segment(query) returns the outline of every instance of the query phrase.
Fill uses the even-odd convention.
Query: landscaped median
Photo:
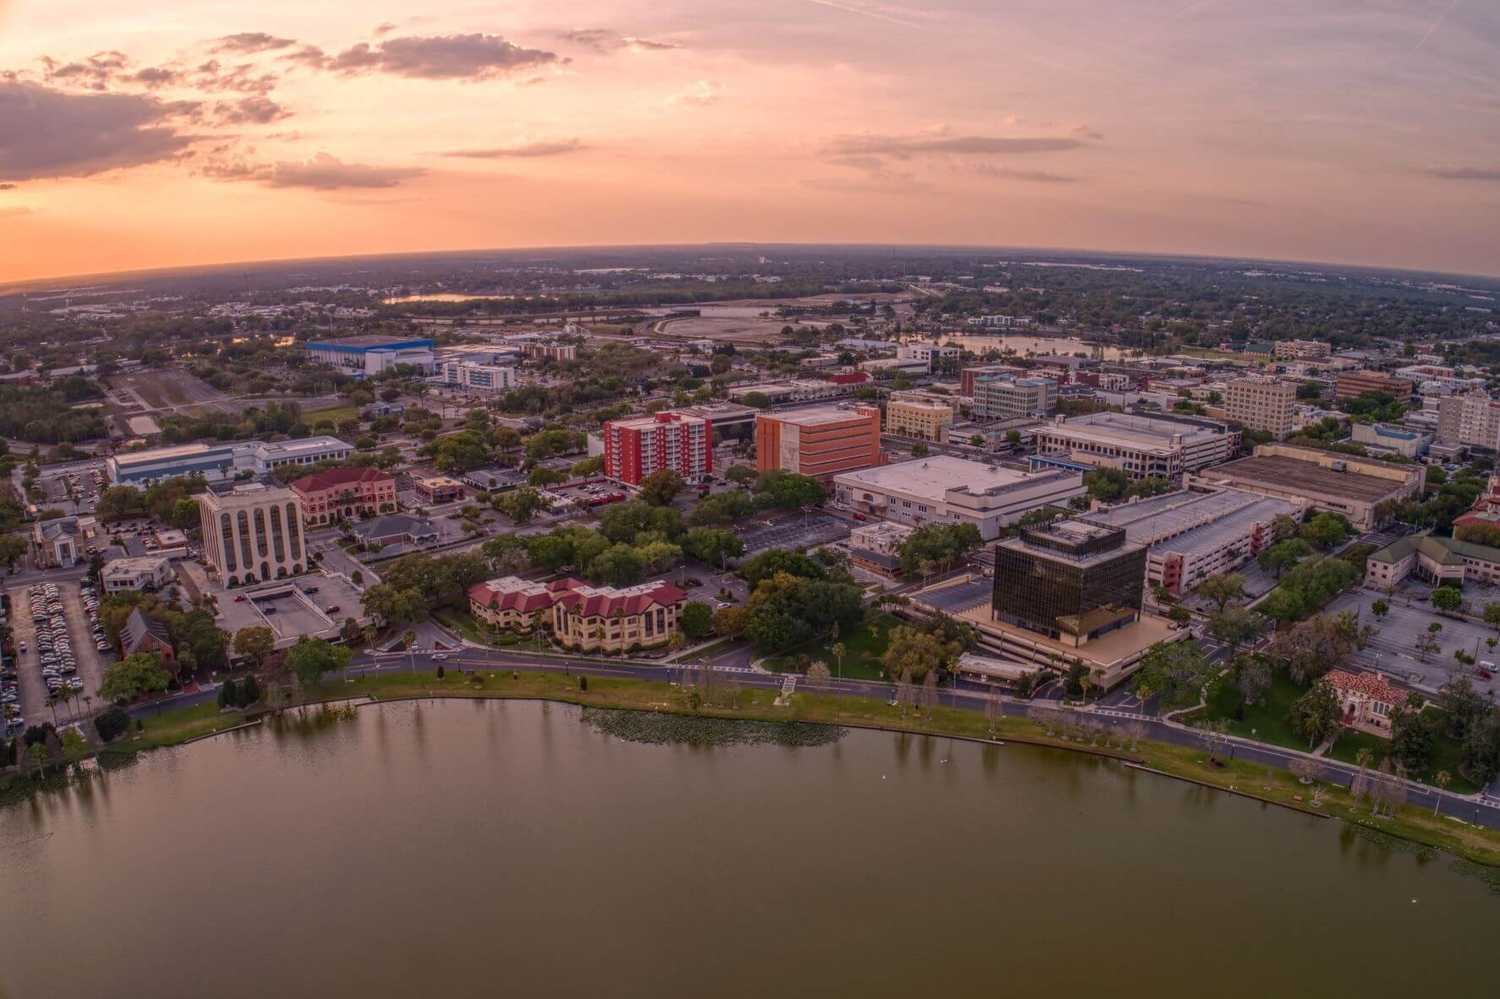
[[[1403,806],[1391,817],[1373,817],[1369,806],[1338,786],[1324,784],[1316,805],[1310,789],[1288,773],[1238,759],[1211,763],[1205,750],[1135,739],[1113,730],[1087,725],[1089,715],[1056,713],[1060,721],[1047,727],[1031,719],[942,707],[925,710],[901,709],[877,698],[797,693],[788,707],[774,707],[775,690],[757,688],[729,689],[734,706],[691,708],[690,694],[668,682],[589,676],[584,690],[577,675],[498,668],[475,670],[466,675],[453,671],[440,680],[432,673],[397,672],[328,682],[302,691],[296,705],[352,700],[380,702],[433,697],[542,699],[602,708],[654,711],[731,719],[787,720],[987,741],[1000,740],[1085,752],[1131,762],[1167,775],[1306,812],[1347,820],[1357,826],[1448,851],[1487,866],[1500,868],[1500,833],[1443,815],[1434,816],[1431,807]],[[101,751],[106,756],[178,744],[241,725],[267,712],[220,711],[210,704],[164,712],[146,719],[144,727]]]

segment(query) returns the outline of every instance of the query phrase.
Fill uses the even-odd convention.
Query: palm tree
[[[841,673],[842,661],[847,651],[845,645],[840,642],[836,642],[831,646],[830,651],[836,661],[841,679]]]
[[[1452,777],[1448,771],[1442,770],[1437,773],[1434,778],[1434,782],[1438,787],[1440,792],[1445,791],[1446,787],[1451,783]],[[1441,792],[1439,795],[1435,796],[1434,817],[1438,816],[1442,798]]]

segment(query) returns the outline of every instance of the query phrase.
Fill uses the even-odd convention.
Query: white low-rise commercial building
[[[1068,471],[1021,472],[949,456],[933,457],[834,475],[834,503],[857,513],[919,527],[934,523],[973,523],[984,540],[995,540],[1004,526],[1013,523],[1026,513],[1047,505],[1066,507],[1071,499],[1087,494],[1081,473]]]
[[[105,460],[111,484],[144,487],[176,477],[201,476],[207,481],[220,481],[233,476],[237,466],[238,456],[245,446],[231,443],[214,445],[196,443],[176,446],[118,453]]]
[[[117,558],[104,565],[100,573],[102,587],[107,592],[154,590],[166,585],[174,578],[175,573],[168,558],[157,556]]]
[[[243,467],[248,467],[258,475],[268,474],[275,468],[287,465],[305,466],[325,461],[344,461],[355,451],[352,445],[333,436],[316,436],[307,438],[276,442],[253,442],[247,445],[240,459]]]

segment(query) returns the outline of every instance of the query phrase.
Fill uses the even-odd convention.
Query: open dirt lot
[[[667,320],[658,325],[658,332],[663,335],[691,339],[707,339],[765,344],[780,342],[782,328],[789,324],[787,319],[749,317],[701,317]]]
[[[179,369],[163,369],[137,372],[116,376],[110,380],[110,385],[122,406],[133,400],[138,402],[138,408],[150,411],[167,410],[206,405],[215,406],[230,401],[226,395],[189,372]]]

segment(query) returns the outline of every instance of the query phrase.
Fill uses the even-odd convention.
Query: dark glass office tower
[[[996,546],[993,612],[997,620],[1064,641],[1080,644],[1138,619],[1143,594],[1147,545],[1127,542],[1125,530],[1075,519],[1027,531]]]

